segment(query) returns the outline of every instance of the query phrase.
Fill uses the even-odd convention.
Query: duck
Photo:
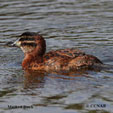
[[[88,70],[93,69],[95,64],[103,64],[97,57],[86,53],[80,50],[75,48],[71,48],[55,50],[50,51],[46,53],[46,42],[44,38],[39,33],[35,32],[23,32],[19,37],[12,45],[18,47],[22,50],[24,54],[24,58],[22,62],[22,68],[25,70],[32,70],[48,72],[61,72],[65,71],[67,72],[84,69]]]

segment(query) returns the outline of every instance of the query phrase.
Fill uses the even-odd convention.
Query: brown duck
[[[24,53],[25,56],[23,61],[22,64],[23,69],[27,70],[28,69],[42,71],[51,72],[68,71],[74,71],[84,69],[93,69],[95,64],[102,64],[102,62],[96,57],[92,55],[87,54],[77,49],[72,48],[64,49],[57,50],[46,53],[46,43],[43,37],[37,33],[33,32],[24,32],[17,41],[16,41],[12,44],[15,45],[21,48]]]

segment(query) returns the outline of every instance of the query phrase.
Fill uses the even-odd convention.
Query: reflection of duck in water
[[[65,71],[73,71],[81,69],[92,69],[92,67],[96,64],[102,64],[102,63],[97,57],[90,55],[86,54],[83,52],[79,50],[75,49],[64,49],[53,51],[51,51],[47,53],[45,53],[46,51],[46,43],[43,37],[37,33],[31,32],[24,32],[20,37],[13,45],[15,45],[21,48],[23,51],[25,55],[25,57],[22,63],[22,68],[26,70],[27,69],[43,71],[49,72],[56,71],[54,72]]]
[[[42,73],[40,72],[38,73],[37,71],[27,70],[24,72],[24,79],[25,77],[24,82],[24,89],[28,89],[39,88],[43,88],[44,86],[45,80],[45,76],[48,76],[44,74],[46,73]]]

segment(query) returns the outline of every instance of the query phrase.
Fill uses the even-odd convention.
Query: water
[[[23,53],[19,48],[15,48],[4,46],[7,42],[16,40],[18,35],[19,35],[26,31],[33,31],[38,32],[44,36],[47,42],[47,51],[59,49],[64,48],[69,48],[74,47],[82,49],[88,53],[96,56],[100,59],[107,64],[113,65],[113,7],[113,0],[26,0],[10,0],[12,1],[4,0],[0,0],[0,113],[37,113],[80,113],[85,113],[87,112],[98,113],[100,109],[101,113],[109,113],[113,112],[113,69],[107,70],[103,70],[99,72],[92,72],[90,71],[86,73],[78,73],[74,75],[67,76],[55,74],[50,74],[46,75],[38,73],[32,73],[32,75],[28,73],[24,73],[21,67],[21,62],[23,58]],[[32,106],[34,108],[22,109],[24,108],[13,109],[9,109],[7,105],[14,105],[20,106],[24,105],[28,106]],[[92,104],[105,104],[107,107],[86,107]]]

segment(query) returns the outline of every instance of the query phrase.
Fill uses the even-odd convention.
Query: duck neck
[[[43,56],[45,53],[45,47],[43,47],[39,45],[35,48],[35,50],[29,53],[25,53],[25,56],[23,61],[22,64],[23,69],[28,69],[32,67],[33,65],[38,64],[43,62]]]

